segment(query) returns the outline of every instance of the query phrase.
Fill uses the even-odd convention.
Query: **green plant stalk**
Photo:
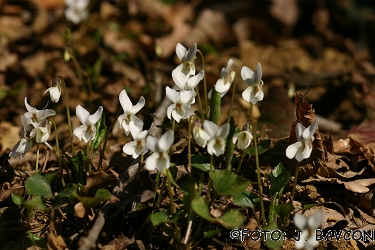
[[[299,162],[297,161],[296,165],[295,176],[294,183],[291,196],[291,205],[293,205],[294,197],[297,183],[299,170]]]
[[[103,147],[100,153],[99,161],[99,165],[98,167],[99,171],[101,170],[102,162],[104,158],[104,154],[110,131],[112,131],[113,128],[122,110],[121,106],[117,111],[116,118],[111,124],[109,128],[107,129],[104,140]]]
[[[267,223],[265,215],[263,199],[263,190],[261,180],[259,162],[258,152],[257,143],[257,134],[255,123],[252,121],[253,105],[254,104],[250,103],[250,110],[249,117],[251,122],[253,126],[252,127],[254,140],[255,156],[256,161],[257,177],[258,186],[260,199],[259,199],[261,211],[262,219],[265,222],[263,223]]]
[[[240,171],[244,157],[246,153],[244,149],[244,152],[243,150],[240,156],[239,162],[235,173],[238,175],[238,174]]]
[[[59,166],[61,174],[61,181],[64,188],[65,186],[65,182],[63,176],[63,165],[60,155],[59,145],[57,129],[56,128],[56,124],[54,118],[53,119],[53,124],[55,133],[56,149],[56,155],[58,159]]]
[[[193,115],[189,117],[188,122],[188,163],[187,170],[188,168],[189,177],[193,176],[192,175],[191,168],[191,135],[192,131],[191,127],[192,117],[194,117],[194,115]]]
[[[68,97],[66,89],[66,85],[64,79],[61,77],[59,77],[60,83],[61,83],[64,95],[67,116],[69,129],[71,138],[71,144],[72,154],[73,158],[75,156],[75,152],[73,140],[73,133],[71,119],[69,107],[68,102],[69,104]]]
[[[228,122],[229,124],[232,114],[233,105],[236,91],[236,82],[234,77],[233,84],[232,93],[229,112],[227,123]]]
[[[48,142],[44,142],[44,143],[58,158],[60,164],[61,161],[69,177],[71,183],[73,183],[73,180],[70,169],[69,168],[66,164],[65,162],[57,152],[52,147]]]
[[[204,114],[201,100],[199,90],[197,86],[195,88],[195,92],[197,93],[197,97],[199,106],[200,114],[201,112],[202,116],[203,121],[205,119],[205,115],[203,115]]]
[[[162,187],[161,187],[159,195],[155,205],[158,209],[160,206],[161,199],[166,185],[166,178],[163,178]],[[156,188],[156,192],[158,188],[158,187],[157,185]],[[158,170],[159,175],[160,177],[160,173]]]
[[[205,117],[208,118],[208,102],[207,87],[206,78],[206,74],[205,72],[203,80],[204,82],[204,91],[205,107]],[[206,69],[205,68],[205,60],[203,54],[200,50],[197,50],[197,51],[200,55],[202,62],[202,70]]]
[[[38,173],[38,169],[39,155],[39,145],[37,142],[37,148],[36,157],[35,172],[36,173]]]
[[[212,180],[210,177],[209,179],[207,191],[207,197],[206,195],[208,203],[210,202],[210,197],[211,199],[210,195],[212,184]],[[210,172],[214,171],[213,170],[213,164],[214,156],[212,155],[210,155]]]
[[[173,192],[171,184],[173,182],[169,179],[171,178],[171,174],[169,170],[167,168],[165,172],[167,179],[167,186],[170,200],[170,204],[172,216],[176,214],[176,210],[173,199]],[[180,230],[178,226],[177,221],[174,221],[173,224],[175,228],[176,234],[176,238],[177,242],[180,242],[181,238],[181,235]]]
[[[90,142],[91,141],[87,142],[86,147],[86,171],[89,173],[91,173],[90,156],[89,158],[90,152]]]

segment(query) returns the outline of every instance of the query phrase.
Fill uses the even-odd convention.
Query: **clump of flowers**
[[[177,91],[168,87],[166,87],[166,94],[169,99],[173,102],[168,108],[167,111],[167,115],[170,120],[173,116],[173,120],[174,119],[179,123],[181,119],[188,118],[193,114],[192,110],[190,109],[190,105],[194,103],[194,96],[193,91],[189,90],[190,91]]]
[[[65,11],[65,15],[66,19],[74,23],[75,24],[77,24],[84,20],[88,18],[89,14],[88,10],[87,9],[89,2],[89,0],[65,0],[65,4],[67,5],[67,9]]]
[[[172,77],[174,81],[175,82],[179,82],[186,83],[188,79],[189,79],[191,75],[195,75],[196,68],[195,67],[195,60],[197,49],[197,44],[195,43],[188,50],[182,45],[179,42],[176,47],[176,53],[178,57],[181,61],[181,64],[176,67],[172,72]]]
[[[201,147],[206,147],[207,143],[211,138],[202,128],[202,125],[200,121],[199,120],[192,122],[194,123],[192,131],[192,134],[193,138],[197,144]]]
[[[135,159],[139,157],[141,155],[143,155],[148,152],[148,148],[146,146],[146,138],[148,134],[148,130],[141,130],[132,123],[131,122],[129,126],[131,134],[134,140],[130,142],[129,142],[123,146],[123,152],[129,155],[131,155]]]

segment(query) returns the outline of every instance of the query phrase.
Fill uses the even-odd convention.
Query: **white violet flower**
[[[147,170],[151,171],[155,169],[159,169],[157,170],[161,172],[165,169],[168,169],[170,166],[170,160],[168,152],[169,148],[172,146],[174,138],[174,133],[170,130],[169,130],[162,135],[160,139],[158,139],[152,136],[148,136],[146,139],[146,147],[153,151],[153,154],[148,157],[145,164]]]
[[[10,153],[9,156],[15,157],[19,157],[21,160],[27,152],[31,149],[34,144],[34,143],[33,139],[29,138],[22,138],[15,146]]]
[[[297,139],[298,141],[288,146],[286,150],[286,156],[290,159],[295,158],[299,162],[310,157],[312,150],[313,146],[312,143],[314,139],[314,135],[318,126],[318,119],[314,119],[316,120],[307,128],[306,128],[302,125],[303,124],[297,123],[295,128],[296,134]]]
[[[69,7],[65,10],[65,15],[66,19],[76,24],[80,23],[83,20],[87,19],[89,13],[87,9],[89,2],[89,0],[65,0],[65,4]]]
[[[39,126],[39,124],[45,121],[47,117],[53,116],[57,113],[53,110],[49,109],[41,110],[39,110],[29,105],[27,101],[27,97],[25,97],[24,101],[26,108],[28,112],[24,113],[24,116],[29,119],[29,124],[33,124],[34,128],[35,127]]]
[[[216,124],[211,121],[205,120],[203,124],[204,129],[210,137],[211,138],[208,143],[207,146],[207,150],[210,155],[216,154],[214,155],[219,156],[223,154],[225,150],[225,140],[229,133],[230,127],[229,123],[227,123],[223,125],[219,128]]]
[[[233,60],[231,59],[230,58],[228,62],[226,68],[222,68],[221,72],[220,77],[217,81],[215,85],[215,89],[221,96],[222,97],[228,92],[231,85],[234,80],[236,74],[235,71],[230,71],[231,68],[233,64]],[[211,98],[212,89],[208,94],[208,97]]]
[[[300,234],[299,240],[295,242],[295,248],[298,249],[312,250],[319,245],[319,243],[316,239],[316,229],[318,229],[323,219],[323,212],[324,211],[320,210],[314,214],[307,219],[304,215],[298,213],[294,215],[294,220],[293,218],[294,224],[303,231]]]
[[[60,84],[59,79],[57,76],[53,81],[52,83],[52,87],[48,88],[44,93],[43,95],[44,95],[48,92],[50,93],[50,97],[52,101],[52,102],[57,103],[59,101],[61,94],[61,88]]]
[[[243,150],[247,149],[250,145],[251,142],[253,138],[253,135],[248,131],[244,131],[237,133],[232,139],[234,144],[236,144],[237,141],[237,147],[242,150]]]
[[[148,150],[145,144],[146,144],[146,139],[148,132],[147,130],[142,131],[132,123],[130,123],[129,128],[134,141],[129,142],[123,146],[123,152],[129,155],[131,155],[135,159],[139,157],[139,155],[144,154],[148,152]]]
[[[79,104],[76,108],[76,115],[82,124],[82,125],[74,130],[74,135],[75,135],[81,140],[83,139],[86,143],[90,140],[94,139],[96,135],[96,129],[95,125],[99,120],[101,116],[103,111],[103,107],[101,105],[96,112],[92,115],[85,109],[81,106]]]
[[[176,46],[176,53],[178,57],[181,61],[182,63],[175,68],[172,72],[172,77],[175,82],[182,81],[183,83],[187,82],[187,81],[191,75],[195,75],[195,64],[194,62],[197,50],[197,45],[195,42],[192,47],[188,50],[182,45],[179,42]]]
[[[180,77],[183,75],[179,74],[175,75],[175,77],[173,77],[173,79],[175,83],[179,88],[181,90],[186,90],[186,91],[194,89],[203,78],[205,73],[204,70],[201,70],[198,74],[187,79],[187,81],[185,77]],[[172,77],[174,73],[172,71]]]
[[[202,129],[202,125],[201,122],[195,121],[194,124],[194,128],[193,126],[192,132],[193,138],[198,145],[204,148],[207,144],[207,142],[212,138]]]
[[[245,101],[250,102],[253,104],[257,103],[257,102],[262,100],[264,96],[264,93],[262,87],[264,83],[261,79],[262,75],[262,68],[260,63],[259,62],[256,69],[254,73],[250,68],[249,68],[245,66],[241,68],[241,74],[242,78],[249,86],[242,94],[243,97]]]
[[[122,107],[124,111],[124,114],[119,116],[118,119],[121,128],[124,128],[126,135],[129,135],[130,130],[129,125],[130,123],[134,123],[137,128],[141,130],[143,127],[143,121],[134,115],[140,111],[145,104],[145,100],[143,96],[140,97],[139,100],[137,104],[133,106],[132,103],[125,90],[122,90],[119,96],[119,100]]]
[[[177,91],[168,87],[166,87],[166,94],[169,99],[173,102],[168,108],[167,111],[167,115],[170,120],[172,116],[178,123],[179,123],[181,119],[189,118],[193,113],[190,107],[194,100],[194,95],[192,91]]]

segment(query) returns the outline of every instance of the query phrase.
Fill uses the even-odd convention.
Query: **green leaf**
[[[242,178],[231,171],[227,170],[219,170],[215,169],[212,171],[210,171],[209,175],[213,182],[213,186],[214,188],[219,194],[227,196],[228,195],[236,196],[240,196],[246,189],[249,185],[250,181]]]
[[[43,175],[41,173],[37,173],[27,179],[25,183],[25,187],[27,192],[27,194],[36,196],[53,197],[51,188],[47,178]]]
[[[63,190],[58,193],[58,196],[63,197],[73,197],[75,194],[77,190],[77,185],[73,184],[70,184],[66,185],[63,189]]]
[[[22,206],[25,202],[24,198],[22,196],[15,194],[12,193],[11,196],[13,202],[18,206]]]
[[[271,140],[263,140],[265,141],[261,141],[257,146],[258,151],[258,155],[260,155],[267,151],[268,150],[270,146]],[[250,147],[245,151],[251,158],[251,156],[255,156],[255,149],[254,147]]]
[[[39,247],[43,249],[47,249],[47,245],[45,239],[46,238],[41,238],[35,235],[30,232],[28,232],[28,235],[30,239],[34,245]]]
[[[284,167],[282,163],[280,162],[276,168],[272,171],[270,176],[271,182],[271,187],[270,192],[271,196],[275,195],[277,193],[281,194],[284,188],[287,184],[291,176],[290,175]]]
[[[278,226],[275,221],[272,221],[270,224],[262,228],[262,232],[266,230],[270,232],[266,234],[267,238],[265,241],[266,246],[269,248],[274,249],[278,249],[282,247],[283,246],[284,238],[284,234],[278,227]],[[261,238],[264,239],[265,237],[263,234]]]
[[[216,235],[217,234],[221,231],[223,230],[215,229],[217,230],[211,230],[204,232],[203,237],[206,238],[210,238]]]
[[[232,209],[224,213],[221,217],[217,219],[220,224],[227,228],[233,229],[241,227],[245,221],[245,220],[242,214],[237,210]]]
[[[230,130],[229,133],[227,137],[226,143],[225,154],[225,161],[227,164],[227,169],[230,170],[231,170],[231,164],[235,148],[235,144],[234,144],[232,139],[238,129],[235,125],[235,122],[232,115],[229,122],[230,126]]]
[[[182,182],[179,186],[181,191],[183,191],[185,193],[195,194],[197,192],[199,184],[199,180],[198,179],[194,177],[190,177]]]
[[[294,208],[290,203],[286,203],[284,204],[280,204],[274,207],[273,208],[275,213],[282,218],[287,217],[294,209]]]
[[[45,174],[45,178],[46,177],[48,182],[51,183],[55,177],[56,177],[60,174],[60,170],[52,173]]]
[[[44,198],[41,196],[36,196],[24,204],[25,207],[31,209],[40,210],[45,211],[47,208]]]
[[[194,156],[193,154],[191,161],[192,159],[192,164],[198,164],[209,163],[210,159],[208,156],[196,154]]]
[[[211,215],[209,211],[209,207],[207,202],[203,197],[197,196],[196,196],[191,205],[194,212],[200,216],[201,217],[212,223],[215,222],[216,218]]]
[[[257,202],[258,204],[259,202],[259,198],[257,195],[246,190],[246,191],[241,194],[242,195],[236,196],[234,198],[234,204],[241,206],[245,208],[247,207],[254,208]]]
[[[61,207],[63,200],[64,199],[60,196],[54,196],[56,197],[52,199],[51,202],[52,209],[59,209]]]
[[[77,199],[83,203],[86,208],[90,208],[95,206],[101,203],[102,202],[106,201],[111,198],[112,195],[107,189],[103,188],[102,188],[97,190],[94,197],[89,197],[81,196],[77,195]]]
[[[105,123],[105,116],[103,112],[102,115],[98,122],[96,124],[96,135],[91,145],[91,149],[92,149],[94,153],[100,146],[105,137],[106,131],[107,131],[107,127]]]
[[[319,204],[307,204],[303,206],[303,209],[306,210],[316,206],[320,206],[324,204],[321,203]]]
[[[158,226],[159,224],[166,223],[170,222],[168,218],[169,218],[168,214],[167,213],[162,211],[163,212],[157,212],[153,214],[151,214],[150,218],[153,226]]]
[[[192,166],[201,170],[205,172],[209,171],[210,169],[210,163],[206,163],[202,164],[192,164]]]
[[[210,120],[216,124],[218,124],[219,118],[220,118],[221,104],[221,95],[214,89],[216,88],[212,88],[211,97],[211,101],[210,116]]]

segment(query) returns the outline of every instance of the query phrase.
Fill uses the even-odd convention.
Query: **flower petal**
[[[134,115],[133,116],[132,114],[130,123],[134,123],[135,126],[140,130],[142,130],[143,126],[143,124],[144,124],[142,120]],[[130,128],[129,129],[130,131]]]
[[[144,106],[145,104],[145,98],[142,96],[141,96],[136,105],[132,106],[131,108],[131,112],[134,114],[138,113]]]
[[[192,91],[182,91],[180,92],[180,96],[179,98],[181,102],[182,103],[188,105],[190,105],[190,103],[192,100],[193,96],[194,96]]]
[[[81,125],[81,126],[77,128],[73,131],[74,135],[76,135],[77,138],[79,138],[79,140],[82,140],[83,137],[85,132],[87,131],[87,125]]]
[[[254,73],[249,67],[245,66],[243,66],[241,70],[241,76],[244,81],[250,85],[254,83],[253,79],[254,75]]]
[[[26,153],[30,150],[33,145],[32,139],[22,138],[14,147],[10,153],[9,156],[16,157],[18,157],[22,159]]]
[[[167,108],[167,115],[168,119],[172,120],[171,119],[172,117],[172,113],[175,108],[176,105],[173,103]]]
[[[49,90],[50,94],[50,99],[51,97],[52,102],[57,103],[59,101],[61,94],[61,88],[57,86],[55,87],[48,88],[51,90]]]
[[[303,142],[298,142],[294,143],[288,146],[286,150],[286,156],[290,159],[294,158],[296,155],[298,150],[303,146],[302,143]]]
[[[158,143],[159,140],[156,138],[150,135],[146,138],[146,147],[150,149],[151,151],[155,152],[159,152]]]
[[[80,105],[79,104],[76,108],[76,115],[80,121],[83,125],[87,125],[88,124],[88,120],[90,115],[90,113]]]
[[[146,169],[150,171],[152,171],[156,169],[157,167],[157,162],[159,157],[159,153],[156,152],[151,155],[147,157],[145,164]]]
[[[304,131],[303,135],[303,139],[307,141],[311,139],[315,133],[318,127],[319,120],[316,118],[312,124]]]
[[[123,146],[123,152],[127,154],[128,155],[133,155],[134,151],[135,151],[136,143],[135,141],[131,141],[127,143]]]
[[[218,126],[214,123],[212,121],[206,120],[203,123],[203,127],[204,129],[210,137],[210,138],[214,138],[216,137],[216,133],[218,129]]]
[[[203,78],[204,76],[204,70],[201,70],[198,74],[188,79],[185,85],[185,90],[187,90],[194,89],[199,83]]]
[[[187,52],[187,50],[184,46],[179,43],[176,46],[176,51],[175,49],[178,58],[182,61],[182,60],[185,56]]]
[[[37,109],[33,107],[30,106],[27,101],[27,97],[25,97],[24,101],[26,108],[28,111],[29,112],[33,112],[37,111]]]
[[[250,103],[251,101],[253,89],[250,85],[249,87],[244,90],[242,94],[243,99],[248,102]]]
[[[195,58],[197,50],[197,45],[195,42],[189,49],[186,54],[185,57],[181,60],[183,63],[186,62],[193,62]]]
[[[129,129],[133,139],[135,140],[138,136],[141,130],[133,123],[135,122],[130,122],[129,125]]]
[[[181,90],[185,90],[186,84],[188,80],[190,75],[187,75],[182,72],[183,70],[184,65],[183,64],[179,64],[172,72],[172,78],[175,83],[179,88]]]
[[[132,106],[132,102],[131,102],[129,97],[128,96],[126,91],[124,90],[123,89],[120,93],[119,98],[120,103],[125,113],[128,111],[131,111]]]
[[[302,230],[306,229],[307,223],[307,219],[304,215],[296,213],[293,218],[293,223],[294,221],[295,226],[301,230]]]
[[[322,222],[323,218],[323,212],[322,210],[318,210],[318,211],[314,213],[311,217],[308,218],[307,224],[309,229],[314,230],[318,229],[320,226]]]
[[[169,99],[173,102],[178,102],[180,99],[180,93],[175,90],[170,88],[170,87],[167,86],[166,89],[166,94]]]
[[[91,125],[95,125],[97,123],[101,116],[103,111],[103,107],[101,105],[96,112],[92,115],[89,116],[88,120]]]
[[[303,141],[303,136],[302,138],[303,133],[306,129],[301,123],[297,123],[295,127],[296,135],[297,140],[299,141]]]
[[[156,166],[158,170],[158,171],[162,172],[164,169],[168,169],[170,166],[170,159],[168,154],[164,152],[163,153],[159,153],[159,157],[158,157],[156,162]]]
[[[158,144],[160,151],[164,151],[170,150],[168,149],[172,146],[174,139],[174,135],[173,131],[169,130],[163,134],[160,139],[158,143]]]
[[[260,83],[262,75],[262,68],[260,63],[258,63],[257,67],[254,73],[253,80],[253,82],[258,83]]]
[[[230,129],[230,124],[228,123],[223,124],[220,128],[218,128],[216,135],[218,136],[216,136],[217,138],[226,139],[227,135],[228,136]]]

